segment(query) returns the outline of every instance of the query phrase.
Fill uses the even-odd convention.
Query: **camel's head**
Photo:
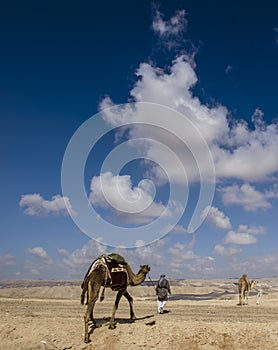
[[[255,286],[258,282],[257,280],[252,280],[250,285],[250,289],[254,288]]]
[[[140,265],[140,271],[144,272],[146,275],[151,269],[149,265],[148,265]]]

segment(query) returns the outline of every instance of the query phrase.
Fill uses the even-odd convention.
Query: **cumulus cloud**
[[[263,114],[257,107],[252,117],[253,125],[251,129],[244,120],[235,120],[230,116],[226,107],[219,104],[210,106],[202,104],[198,97],[194,96],[193,89],[198,80],[194,67],[186,55],[181,55],[174,59],[171,65],[164,69],[158,67],[150,63],[141,63],[136,73],[138,78],[130,93],[134,102],[150,102],[165,105],[181,113],[196,126],[206,141],[213,157],[218,180],[235,179],[246,181],[259,182],[266,180],[271,180],[278,170],[278,130],[276,122],[266,124],[263,118]],[[161,150],[147,139],[159,137],[160,141],[165,143],[185,164],[191,164],[187,168],[189,181],[195,181],[197,177],[195,172],[191,173],[191,169],[194,169],[194,163],[185,147],[170,136],[162,132],[158,137],[158,130],[151,128],[147,129],[132,125],[128,134],[130,138],[140,137],[145,138],[145,144],[146,156],[159,157]],[[133,111],[128,106],[126,110],[121,108],[118,113],[104,114],[106,121],[111,124],[116,126],[119,120],[126,122],[130,121],[147,122],[148,116],[136,112],[136,107]],[[185,139],[189,139],[191,130],[184,127],[184,120],[181,118],[176,128],[183,133]],[[112,100],[108,97],[101,103],[101,108],[114,106]],[[176,171],[176,181],[181,181],[182,171]],[[171,168],[172,157],[166,160]],[[169,109],[169,122],[173,116]],[[199,163],[206,160],[198,159]],[[196,143],[201,141],[196,139]]]
[[[148,246],[142,246],[142,241],[137,241],[137,247],[133,249],[119,248],[116,249],[103,244],[94,240],[91,240],[80,248],[75,250],[66,257],[63,260],[64,267],[73,274],[74,273],[80,277],[80,271],[84,270],[84,275],[92,262],[99,256],[103,254],[116,253],[122,255],[136,273],[139,269],[140,265],[147,264],[151,265],[152,273],[157,274],[161,273],[161,267],[165,262],[165,258],[162,249],[166,241],[164,240],[160,240]]]
[[[193,96],[192,90],[198,80],[194,68],[186,55],[182,55],[173,60],[172,64],[169,68],[164,70],[147,63],[142,63],[139,67],[136,73],[138,80],[131,92],[131,96],[138,102],[152,102],[167,106],[185,115],[188,119],[194,123],[208,142],[219,138],[228,131],[228,126],[226,118],[227,109],[222,106],[209,107],[202,104],[196,96]],[[185,135],[192,130],[184,130],[184,120],[181,118],[179,127],[182,128]],[[168,117],[171,118],[171,113]]]
[[[8,253],[4,254],[0,254],[0,267],[5,266],[10,266],[15,265],[15,257],[11,254]]]
[[[257,108],[252,117],[254,129],[250,129],[245,121],[233,121],[226,139],[224,143],[218,143],[212,150],[214,155],[216,171],[219,178],[233,178],[241,180],[257,182],[267,180],[271,180],[273,176],[278,170],[278,159],[276,156],[278,149],[278,130],[277,123],[266,124],[263,118],[263,113]]]
[[[44,217],[50,215],[60,216],[59,215],[65,216],[69,215],[69,212],[72,216],[76,215],[70,203],[69,198],[58,195],[54,195],[50,200],[46,200],[39,194],[25,194],[27,195],[22,195],[19,204],[20,207],[25,207],[24,213],[31,216],[40,216]]]
[[[255,189],[255,187],[250,185],[249,183],[245,183],[240,186],[236,184],[229,186],[220,188],[219,191],[222,196],[222,200],[225,205],[238,205],[243,207],[247,211],[255,211],[259,209],[266,209],[271,208],[271,203],[266,199],[272,198],[276,196],[276,192],[271,192],[263,193]]]
[[[176,257],[177,262],[181,260],[181,261],[188,260],[196,259],[197,257],[193,251],[189,249],[188,249],[187,245],[177,242],[172,248],[169,248],[168,253],[171,255]]]
[[[66,250],[62,248],[58,248],[57,251],[60,256],[65,257],[69,255],[69,252]]]
[[[142,240],[137,240],[135,244],[136,247],[143,247],[145,244],[146,243]]]
[[[153,196],[153,188],[148,181],[143,181],[139,183],[138,187],[133,187],[131,180],[129,175],[114,175],[110,172],[106,172],[92,178],[91,185],[91,190],[89,198],[91,203],[96,206],[107,209],[108,208],[116,213],[121,220],[128,221],[130,220],[134,223],[150,222],[154,218],[161,216],[171,216],[176,211],[181,211],[182,209],[180,204],[172,202],[167,208],[161,203],[155,202]]]
[[[152,23],[152,29],[162,40],[161,42],[170,49],[179,45],[183,41],[183,35],[187,28],[187,22],[185,10],[176,11],[175,15],[170,18],[169,20],[165,20],[163,14],[155,7],[153,22]]]
[[[204,210],[201,216],[216,227],[222,229],[231,229],[231,224],[230,220],[222,211],[217,208],[213,206],[207,206]]]
[[[229,265],[229,273],[233,273],[235,275],[241,276],[242,271],[249,271],[248,274],[257,278],[265,278],[266,276],[270,277],[273,276],[277,276],[278,270],[278,253],[273,253],[271,254],[263,254],[251,256],[246,256],[248,255],[242,256],[240,260],[231,261]]]
[[[237,247],[226,247],[220,244],[217,244],[214,248],[215,255],[216,254],[222,256],[231,256],[239,253],[243,250]]]
[[[231,65],[227,65],[227,67],[225,69],[225,73],[227,74],[231,72],[232,68],[232,66]]]
[[[257,239],[255,236],[267,233],[263,226],[257,226],[239,225],[237,231],[233,230],[229,231],[225,237],[223,242],[224,244],[243,245],[248,245],[257,243]],[[241,249],[233,247],[226,247],[220,244],[217,244],[214,249],[215,253],[219,255],[226,256],[232,255],[241,252]]]
[[[181,225],[177,225],[169,232],[175,233],[186,234],[187,232],[187,230]]]
[[[250,227],[246,225],[239,225],[238,230],[240,232],[242,232],[255,235],[265,234],[266,232],[265,228],[262,226],[252,226]]]
[[[227,233],[227,234],[224,241],[226,243],[231,243],[241,245],[246,245],[255,244],[257,241],[257,239],[253,236],[247,233],[235,232],[236,231],[231,231]]]
[[[193,241],[188,244],[184,244],[180,242],[175,243],[171,248],[167,251],[169,255],[168,262],[170,269],[171,273],[172,273],[179,277],[184,278],[185,272],[186,275],[195,276],[198,274],[198,276],[206,276],[211,273],[212,273],[213,269],[212,265],[214,264],[213,258],[209,257],[203,257],[199,256],[194,253],[193,248],[195,241],[193,238]]]
[[[89,240],[87,244],[84,245],[80,248],[76,249],[71,253],[64,257],[63,262],[67,270],[73,272],[80,272],[80,270],[88,268],[95,258],[96,259],[99,255],[108,253],[109,247],[95,240]],[[85,273],[87,271],[84,271],[84,275]]]
[[[37,246],[33,248],[29,248],[25,251],[29,254],[46,262],[51,262],[51,258],[49,257],[47,253],[42,247],[38,246]]]
[[[164,239],[147,246],[141,246],[141,242],[138,240],[138,247],[134,249],[112,248],[102,244],[94,240],[89,240],[88,243],[65,256],[60,255],[60,259],[51,264],[45,262],[45,260],[33,255],[38,259],[31,259],[24,264],[25,272],[21,272],[22,278],[32,278],[32,275],[41,276],[44,278],[71,278],[82,279],[90,265],[99,255],[116,252],[122,255],[130,265],[135,273],[139,270],[139,266],[143,264],[149,264],[151,268],[150,276],[154,279],[158,278],[162,272],[174,278],[187,278],[222,277],[232,277],[242,274],[242,270],[248,269],[249,273],[257,278],[261,276],[265,277],[277,274],[277,262],[278,254],[270,254],[253,257],[242,254],[240,261],[234,258],[236,254],[240,254],[242,250],[240,245],[226,246],[219,244],[214,247],[214,254],[224,259],[229,259],[229,264],[225,264],[217,266],[218,257],[213,258],[210,256],[199,256],[194,253],[192,245],[178,243],[172,246],[171,253],[164,249],[169,245],[169,239]]]
[[[192,251],[193,245],[191,244],[185,244],[177,242],[173,247],[169,248],[168,252],[170,256],[169,259],[169,264],[171,269],[170,271],[179,277],[184,278],[185,273],[193,277],[199,276],[206,277],[212,275],[215,271],[215,266],[214,268],[215,261],[213,257],[209,256],[202,257],[195,254],[193,250]]]
[[[153,197],[151,192],[151,188],[146,183],[137,187],[133,187],[130,176],[128,175],[114,175],[110,172],[106,172],[92,178],[90,198],[91,203],[98,205],[105,208],[111,206],[117,210],[127,213],[140,213],[150,206],[153,201]]]
[[[152,160],[157,164],[162,164],[167,171],[167,175],[177,183],[185,183],[184,168],[186,168],[186,174],[189,181],[199,181],[200,169],[208,169],[210,158],[203,152],[204,138],[211,143],[216,139],[220,139],[229,131],[226,117],[227,109],[221,106],[211,107],[202,105],[198,98],[192,96],[191,90],[197,81],[196,74],[186,56],[183,55],[174,60],[169,70],[162,70],[147,63],[142,63],[137,71],[138,79],[131,92],[132,99],[138,102],[151,102],[153,106],[138,104],[132,110],[130,106],[117,108],[112,111],[103,111],[104,120],[115,127],[117,123],[138,122],[139,124],[130,126],[128,135],[129,139],[141,139],[141,149],[146,153],[141,156]],[[150,166],[150,171],[158,183],[165,181],[165,173],[161,172],[157,166]],[[114,106],[112,101],[108,97],[101,103],[101,108]],[[162,127],[148,127],[149,122],[154,115],[160,115],[154,121]],[[161,144],[165,145],[171,152],[162,152]],[[186,166],[177,165],[177,161],[173,154],[180,160],[181,164]],[[169,108],[162,107],[167,105]],[[156,144],[153,140],[157,140]]]
[[[248,269],[249,273],[257,278],[269,276],[277,274],[278,270],[278,254],[268,254],[257,256],[242,256],[240,260],[234,259],[229,260],[229,264],[217,267],[215,260],[209,256],[203,257],[196,255],[192,248],[185,244],[178,243],[172,247],[171,253],[164,250],[167,245],[167,238],[156,242],[150,245],[133,249],[117,249],[116,252],[122,255],[136,273],[140,265],[148,263],[151,267],[151,275],[153,279],[160,277],[161,271],[176,278],[196,278],[196,276],[201,278],[210,276],[217,277],[233,277],[237,275],[241,275],[243,270]],[[60,268],[64,275],[70,272],[70,276],[76,276],[76,278],[82,278],[93,260],[100,255],[104,253],[108,254],[115,251],[111,248],[101,244],[91,239],[87,244],[71,253],[63,260],[63,264]],[[226,247],[220,244],[215,246],[214,253],[224,258],[232,257],[242,252],[241,245],[227,246]]]

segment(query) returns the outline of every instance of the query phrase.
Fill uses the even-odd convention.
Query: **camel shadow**
[[[96,323],[95,326],[90,320],[89,325],[90,329],[89,331],[89,335],[93,334],[94,330],[103,326],[108,326],[110,321],[110,317],[106,317],[99,319],[95,319]],[[148,315],[141,317],[137,317],[136,319],[124,318],[116,318],[115,321],[115,325],[120,324],[131,324],[136,322],[136,321],[148,319],[154,317],[154,315]],[[165,311],[165,313],[168,312],[170,311]]]
[[[196,300],[194,301],[201,300],[207,300],[220,299],[224,297],[227,298],[230,296],[234,295],[237,293],[226,291],[222,292],[213,292],[201,294],[175,294],[173,300]]]
[[[128,324],[135,323],[136,321],[148,319],[154,317],[154,315],[148,315],[141,317],[137,317],[136,319],[124,318],[117,318],[115,319],[116,323],[123,324]],[[110,321],[110,318],[108,318],[108,321]]]

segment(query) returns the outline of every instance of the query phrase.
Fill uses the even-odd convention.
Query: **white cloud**
[[[231,65],[227,65],[227,67],[225,69],[225,73],[227,74],[231,72],[232,68],[232,66]]]
[[[58,195],[54,195],[50,200],[46,200],[39,194],[25,194],[27,195],[22,195],[19,204],[20,207],[27,207],[24,209],[24,213],[31,216],[36,216],[61,215],[66,216],[70,213],[72,216],[76,215],[70,203],[69,198]]]
[[[3,266],[10,266],[15,265],[15,257],[11,254],[5,253],[7,254],[0,254],[0,267]]]
[[[187,233],[187,230],[181,225],[176,225],[170,232],[174,233],[178,233],[185,234]]]
[[[141,247],[145,246],[145,242],[142,240],[137,240],[135,244],[136,247]]]
[[[229,218],[221,211],[217,208],[213,206],[207,206],[204,210],[201,216],[216,227],[222,229],[230,229],[232,226]]]
[[[232,274],[237,275],[241,277],[242,271],[248,271],[249,277],[254,278],[263,278],[268,277],[277,276],[278,272],[278,253],[273,253],[271,254],[265,254],[250,256],[242,256],[240,260],[231,261],[229,265],[229,275],[232,276]]]
[[[29,269],[31,270],[29,271],[31,275],[32,275],[36,277],[41,275],[41,273],[38,269],[32,268],[33,269]]]
[[[57,251],[59,255],[65,257],[69,255],[69,252],[66,250],[62,248],[58,248]]]
[[[67,269],[73,273],[79,271],[83,268],[86,269],[86,266],[88,269],[90,265],[93,261],[95,259],[100,255],[108,252],[108,247],[94,240],[89,240],[87,244],[84,245],[80,248],[75,250],[63,259],[63,262],[66,268]],[[84,273],[85,274],[86,270]]]
[[[176,11],[175,15],[171,17],[168,21],[163,19],[163,15],[156,7],[155,11],[152,26],[153,31],[162,39],[161,42],[170,49],[174,47],[179,46],[184,40],[183,35],[187,28],[187,20],[185,16],[186,15],[185,10]]]
[[[256,109],[252,118],[254,126],[254,130],[250,129],[245,121],[233,121],[228,137],[223,139],[224,142],[220,143],[212,149],[215,160],[216,171],[219,178],[233,178],[248,181],[258,181],[271,180],[273,175],[278,172],[278,157],[276,157],[278,150],[278,130],[277,123],[273,123],[268,125],[263,121],[263,113],[258,109]]]
[[[193,95],[191,89],[194,87],[198,80],[192,64],[184,54],[174,59],[168,71],[152,66],[147,63],[142,63],[136,73],[139,79],[131,91],[131,96],[138,102],[150,102],[168,106],[182,113],[191,121],[195,124],[205,138],[207,142],[223,137],[228,131],[228,124],[226,119],[227,109],[222,106],[218,106],[210,108],[202,104],[198,98]],[[180,122],[177,128],[182,129],[185,135],[189,135],[191,131],[184,128],[184,121],[181,117]],[[171,114],[169,110],[169,119],[171,118]]]
[[[33,255],[33,256],[43,260],[43,261],[47,262],[51,262],[51,258],[49,257],[47,253],[42,247],[38,246],[37,246],[33,248],[29,248],[25,251],[29,254]]]
[[[214,247],[214,251],[217,255],[224,256],[231,256],[239,253],[243,250],[242,249],[235,247],[226,247],[222,245],[218,244]]]
[[[251,186],[248,182],[240,186],[235,184],[236,185],[221,188],[219,190],[222,195],[222,200],[225,205],[238,205],[243,207],[247,211],[255,211],[258,209],[266,209],[271,208],[271,204],[266,200],[275,194],[271,195],[271,193],[265,194],[256,190],[254,186]]]
[[[153,197],[147,186],[143,186],[133,187],[130,176],[128,175],[114,175],[110,172],[105,172],[98,176],[94,176],[91,182],[91,188],[90,199],[91,203],[98,205],[104,208],[111,206],[116,210],[121,212],[133,214],[134,213],[139,213],[143,211],[151,205],[153,201]],[[158,215],[161,211],[161,206],[157,206],[159,210]]]
[[[206,256],[199,256],[195,254],[191,243],[189,244],[178,243],[172,246],[170,251],[166,249],[169,244],[169,237],[157,241],[151,245],[145,246],[140,246],[134,249],[112,248],[102,244],[94,240],[90,240],[83,247],[79,248],[51,264],[46,263],[44,259],[31,259],[25,263],[24,269],[21,273],[22,278],[32,278],[31,274],[35,274],[44,278],[82,279],[90,265],[99,255],[114,252],[121,254],[130,265],[135,273],[139,270],[139,266],[143,264],[149,264],[151,268],[150,276],[154,279],[158,278],[161,273],[165,273],[173,278],[178,278],[231,277],[242,274],[242,270],[248,269],[248,273],[252,274],[257,277],[262,276],[269,276],[277,274],[277,254],[254,257],[250,257],[246,255],[240,255],[240,259],[235,258],[236,254],[242,251],[240,246],[236,246],[226,247],[220,244],[215,246],[214,253],[220,256],[224,262],[220,266],[217,256],[214,260],[210,255]]]
[[[198,98],[192,96],[191,90],[197,81],[197,76],[186,56],[182,55],[173,61],[172,67],[164,71],[147,63],[142,63],[137,71],[138,80],[131,92],[132,99],[138,102],[153,102],[152,108],[148,105],[136,104],[132,111],[129,105],[125,108],[121,107],[112,111],[106,110],[102,113],[104,120],[114,126],[120,121],[124,123],[137,121],[141,125],[130,126],[128,135],[130,139],[141,138],[141,149],[146,151],[142,156],[152,160],[157,164],[163,164],[163,168],[167,170],[167,175],[177,183],[184,183],[184,171],[186,167],[186,174],[189,182],[199,180],[200,169],[207,169],[209,158],[200,150],[204,143],[203,136],[209,143],[222,138],[228,131],[228,124],[226,119],[227,109],[221,106],[211,108],[201,104]],[[150,169],[154,176],[157,182],[166,180],[156,166]],[[155,120],[162,128],[146,126],[154,113],[160,117]],[[101,108],[113,105],[110,99],[106,98],[101,105]],[[167,147],[171,152],[163,153],[159,142]],[[192,153],[192,148],[197,154],[198,167]],[[173,154],[181,161],[179,167]],[[181,135],[180,139],[173,135]],[[159,141],[154,143],[153,139]],[[171,129],[171,133],[166,131]]]
[[[171,273],[173,273],[180,278],[184,278],[185,274],[194,278],[199,277],[207,277],[215,273],[215,259],[210,256],[201,257],[196,255],[192,249],[194,244],[185,244],[178,242],[173,247],[168,249],[169,258],[168,261]]]
[[[83,245],[80,249],[77,249],[63,259],[64,269],[69,273],[74,274],[80,278],[84,276],[91,263],[99,256],[103,254],[108,254],[113,252],[122,255],[132,268],[136,274],[139,269],[140,265],[147,264],[151,265],[151,273],[157,275],[161,274],[161,268],[165,262],[165,255],[163,251],[163,247],[166,241],[167,240],[160,240],[148,246],[141,246],[142,241],[137,241],[138,245],[135,249],[115,248],[109,247],[94,240],[90,240],[87,244]]]
[[[131,221],[134,223],[150,222],[154,218],[164,216],[171,216],[175,211],[180,212],[182,209],[178,202],[171,202],[166,208],[162,203],[158,203],[153,200],[152,186],[150,186],[148,181],[144,181],[139,183],[138,187],[133,187],[131,180],[129,175],[113,175],[110,171],[94,177],[91,182],[91,190],[89,198],[91,203],[96,206],[114,211],[118,216],[118,218],[126,222]]]
[[[256,237],[248,233],[237,232],[233,231],[229,231],[226,236],[224,240],[224,241],[227,245],[228,243],[231,244],[246,245],[255,244],[257,241]]]
[[[273,199],[278,198],[278,185],[276,184],[275,183],[272,189],[265,190],[265,198],[269,199]]]
[[[227,244],[246,245],[255,244],[257,241],[256,235],[266,234],[265,228],[262,226],[257,226],[239,225],[237,230],[236,231],[232,230],[228,232],[224,239],[224,243]],[[232,255],[237,253],[241,251],[240,249],[232,247],[227,248],[219,244],[215,246],[215,252],[219,255]]]
[[[242,120],[236,120],[229,116],[227,108],[220,105],[211,106],[202,104],[198,97],[194,96],[192,90],[198,80],[193,65],[186,55],[179,55],[168,68],[162,69],[149,63],[141,63],[136,73],[139,78],[130,93],[132,98],[135,102],[149,102],[170,107],[186,116],[200,131],[207,143],[213,156],[218,179],[237,179],[245,181],[255,181],[271,180],[278,170],[278,128],[275,122],[266,125],[263,119],[263,113],[257,108],[252,116],[253,128],[249,128],[248,124]],[[141,137],[145,139],[145,145],[146,155],[155,160],[161,158],[161,149],[149,141],[152,137],[157,139],[168,146],[185,164],[191,164],[187,168],[189,181],[196,181],[199,170],[194,168],[194,161],[184,146],[169,134],[163,133],[155,128],[132,126],[128,135],[132,138]],[[104,115],[105,120],[111,124],[116,126],[119,120],[126,122],[130,121],[147,122],[149,117],[136,112],[136,108],[132,110],[128,105],[127,109],[122,108],[116,113]],[[185,139],[189,138],[191,130],[186,129],[183,118],[175,127],[183,133]],[[111,99],[106,98],[100,107],[113,106]],[[178,169],[175,173],[175,181],[180,182],[183,174]],[[168,164],[168,169],[172,168],[173,157],[167,157],[164,162]],[[171,125],[172,114],[169,109],[168,114],[169,125]],[[205,160],[198,159],[198,162],[205,162]]]
[[[264,234],[267,232],[263,226],[252,226],[250,227],[246,225],[239,225],[238,230],[240,232],[242,232],[255,235]]]
[[[188,250],[188,246],[184,244],[177,242],[173,247],[168,249],[168,253],[174,257],[175,257],[176,263],[178,264],[182,261],[196,259],[197,257],[193,251],[189,249]]]
[[[160,236],[162,237],[168,233],[172,234],[171,233],[184,235],[188,233],[186,229],[181,225],[171,225],[169,224],[165,226],[160,230]]]

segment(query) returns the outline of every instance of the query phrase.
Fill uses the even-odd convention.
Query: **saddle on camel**
[[[124,258],[120,254],[112,253],[108,255],[103,254],[93,261],[88,270],[86,274],[82,283],[81,287],[83,290],[87,283],[87,279],[88,279],[92,271],[101,265],[105,268],[107,273],[106,278],[105,287],[110,287],[113,291],[117,291],[127,285],[128,281],[128,273],[126,268],[127,264]]]

